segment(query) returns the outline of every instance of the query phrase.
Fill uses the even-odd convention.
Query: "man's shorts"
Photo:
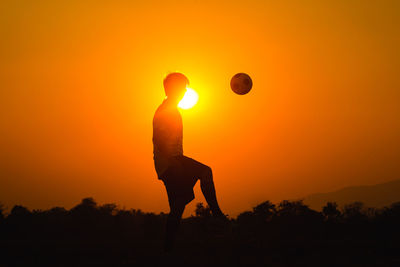
[[[166,188],[168,196],[168,200],[171,207],[179,201],[179,203],[187,204],[194,199],[194,193],[193,188],[197,181],[204,173],[207,167],[207,166],[191,158],[182,155],[180,156],[175,156],[172,161],[172,164],[168,168],[163,174],[161,178]]]

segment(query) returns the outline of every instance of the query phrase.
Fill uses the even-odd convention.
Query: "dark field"
[[[96,265],[116,266],[120,265],[147,266],[258,266],[400,266],[400,203],[396,203],[387,208],[379,209],[366,208],[360,203],[350,204],[339,210],[334,203],[328,203],[321,212],[311,210],[300,201],[284,201],[275,206],[267,201],[240,215],[228,223],[219,221],[212,217],[208,208],[198,204],[195,216],[183,220],[175,249],[171,254],[163,253],[163,242],[166,214],[143,213],[139,210],[120,210],[114,204],[98,205],[89,197],[70,210],[59,208],[43,211],[31,211],[21,206],[15,206],[6,216],[2,213],[0,221],[0,266],[30,266],[34,265],[63,266]]]

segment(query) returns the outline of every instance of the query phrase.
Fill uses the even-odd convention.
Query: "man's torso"
[[[166,104],[165,100],[158,108],[153,119],[153,151],[155,168],[160,180],[162,174],[168,169],[171,158],[175,156],[183,155],[183,129],[182,118],[177,107],[172,107]]]

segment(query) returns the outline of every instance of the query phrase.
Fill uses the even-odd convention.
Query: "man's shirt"
[[[156,171],[159,179],[161,179],[162,174],[166,171],[170,164],[172,157],[176,156],[183,155],[183,127],[181,114],[176,106],[170,105],[165,100],[158,108],[155,113],[153,120],[153,157]]]

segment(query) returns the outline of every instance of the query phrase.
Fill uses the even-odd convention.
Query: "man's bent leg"
[[[214,216],[219,216],[223,215],[223,214],[219,206],[217,201],[215,188],[213,180],[213,176],[211,168],[205,165],[204,164],[204,168],[200,177],[200,183],[202,192]]]
[[[183,212],[185,208],[186,203],[182,201],[176,201],[174,204],[170,203],[170,212],[167,219],[166,229],[166,233],[164,246],[164,250],[167,252],[171,251],[174,245],[177,233],[179,227]]]

